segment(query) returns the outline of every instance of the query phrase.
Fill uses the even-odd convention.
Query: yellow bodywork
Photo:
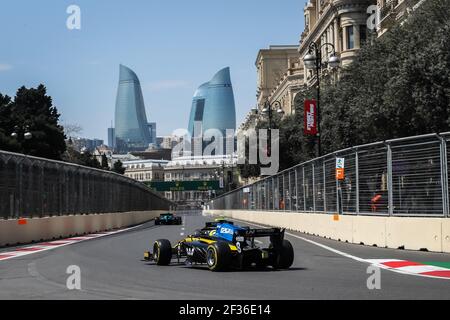
[[[205,243],[209,245],[214,243],[218,241],[209,239],[206,238],[190,237],[183,240],[183,241],[188,243],[191,242],[201,242]],[[235,251],[237,251],[237,247],[235,245],[229,244],[230,250]]]

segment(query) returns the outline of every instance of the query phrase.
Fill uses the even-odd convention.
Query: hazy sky
[[[298,44],[303,27],[303,7],[306,0],[183,0],[71,0],[1,0],[0,21],[0,92],[12,96],[20,86],[34,87],[41,83],[45,84],[61,114],[63,123],[78,124],[83,128],[82,137],[107,139],[107,129],[113,119],[120,63],[132,68],[140,79],[149,122],[157,122],[159,135],[171,134],[176,128],[186,128],[193,94],[197,87],[210,79],[221,68],[230,66],[235,95],[238,124],[242,121],[247,111],[256,104],[256,69],[254,64],[259,49],[278,44]],[[70,30],[66,28],[67,8],[71,3],[81,7],[81,30]]]

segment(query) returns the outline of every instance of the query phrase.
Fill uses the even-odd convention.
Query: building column
[[[338,17],[337,15],[334,19],[334,45],[337,52],[341,52],[342,50],[341,46],[340,48],[339,30],[340,28],[338,22]]]
[[[347,36],[347,26],[343,26],[345,27],[342,27],[342,51],[346,51],[348,49],[347,46],[347,41],[348,43]]]
[[[354,48],[361,48],[360,39],[360,26],[359,24],[355,24],[354,26],[353,24],[354,34]]]

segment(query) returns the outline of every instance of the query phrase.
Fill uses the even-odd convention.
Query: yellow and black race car
[[[178,242],[175,246],[172,246],[169,240],[164,239],[155,241],[153,248],[153,253],[147,251],[144,255],[145,261],[153,261],[158,265],[162,266],[169,265],[174,258],[179,262],[183,259],[189,264],[206,264],[211,271],[224,271],[231,268],[236,269],[243,269],[249,267],[265,267],[270,266],[276,269],[286,269],[290,268],[294,260],[294,253],[292,245],[289,241],[284,239],[284,229],[275,228],[269,229],[251,229],[248,227],[237,226],[229,223],[216,223],[207,224],[204,228]],[[264,237],[270,237],[270,245],[266,248],[258,247],[255,243],[255,238],[261,238]]]

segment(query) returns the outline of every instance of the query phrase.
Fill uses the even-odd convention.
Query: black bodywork
[[[181,225],[182,223],[182,218],[171,213],[164,213],[155,219],[155,225]]]

